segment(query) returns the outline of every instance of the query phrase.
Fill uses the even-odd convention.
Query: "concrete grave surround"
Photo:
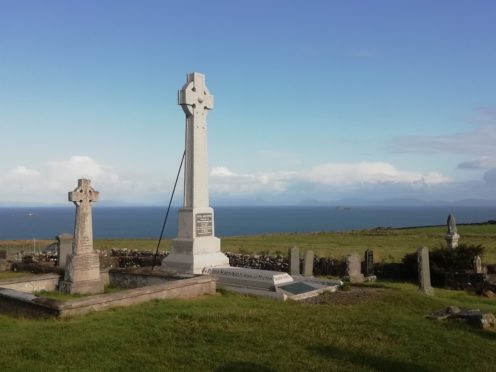
[[[418,261],[418,272],[419,286],[419,290],[425,294],[429,295],[433,295],[433,289],[431,285],[430,273],[429,252],[426,246],[418,249],[417,253]]]
[[[295,276],[300,275],[300,263],[299,248],[297,247],[293,247],[289,249],[289,273],[290,275]]]
[[[360,283],[364,282],[364,276],[361,272],[361,262],[360,257],[359,255],[354,253],[355,254],[351,254],[346,257],[346,275],[350,282],[351,283]]]
[[[93,245],[92,212],[90,203],[98,201],[99,193],[91,187],[91,181],[86,179],[78,179],[78,187],[69,193],[69,200],[75,204],[76,210],[74,236],[72,248],[72,254],[67,256],[64,281],[60,282],[60,290],[67,293],[103,293],[104,285],[100,275],[100,268],[99,255],[94,252]]]
[[[337,290],[343,283],[339,280],[317,279],[310,277],[292,277],[288,273],[237,267],[212,267],[205,268],[203,274],[211,276],[215,278],[219,287],[228,290],[248,295],[263,296],[283,300],[291,299],[298,300],[316,296],[326,291],[333,292]]]
[[[66,267],[67,256],[72,253],[73,235],[67,233],[63,233],[56,236],[57,243],[58,247],[57,258],[57,265],[60,267]]]
[[[162,262],[162,269],[171,272],[195,274],[201,274],[205,267],[229,266],[229,259],[220,251],[220,240],[215,235],[214,210],[209,206],[208,175],[207,128],[206,118],[209,110],[213,110],[213,97],[206,88],[204,75],[197,73],[192,73],[187,75],[187,82],[178,93],[178,101],[186,115],[186,148],[184,178],[184,189],[183,208],[179,210],[178,223],[178,236],[172,241],[172,251]]]

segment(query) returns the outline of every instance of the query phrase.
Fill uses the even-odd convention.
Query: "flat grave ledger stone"
[[[99,197],[99,192],[95,191],[91,186],[91,181],[86,179],[79,179],[77,188],[73,191],[69,193],[69,201],[72,201],[76,207],[76,214],[74,232],[74,236],[72,246],[72,254],[66,256],[65,276],[64,279],[60,284],[60,290],[69,293],[102,293],[104,288],[103,281],[101,280],[99,256],[93,249],[93,235],[91,203],[97,201]]]
[[[428,295],[433,295],[433,289],[431,285],[430,273],[429,252],[426,247],[421,247],[417,252],[418,264],[418,268],[419,290]]]
[[[361,271],[361,263],[360,256],[356,254],[351,254],[346,257],[346,275],[349,279],[350,283],[360,283],[364,282],[364,276]]]
[[[308,277],[314,276],[313,275],[314,255],[313,251],[309,250],[305,251],[304,259],[303,276]]]
[[[187,82],[178,93],[178,102],[186,116],[186,140],[183,205],[178,214],[178,232],[177,237],[173,239],[171,253],[162,262],[161,267],[163,271],[190,274],[201,274],[205,267],[229,266],[229,260],[221,251],[219,238],[215,237],[215,225],[214,210],[209,206],[208,175],[207,128],[207,115],[214,105],[214,100],[205,84],[205,76],[198,73],[192,73],[187,76]]]
[[[300,274],[300,261],[299,248],[297,247],[293,247],[289,249],[289,274],[293,276],[301,275]]]

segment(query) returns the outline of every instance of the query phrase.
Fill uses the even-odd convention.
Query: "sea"
[[[480,223],[496,219],[496,207],[378,207],[286,206],[245,206],[241,207],[215,207],[215,235],[219,237],[301,232],[347,231],[383,227],[404,227],[444,225],[450,212],[455,215],[457,223]],[[74,228],[75,207],[23,207],[13,208],[1,207],[0,212],[0,240],[39,239],[52,239],[60,233],[72,233]],[[159,239],[166,213],[166,207],[120,207],[94,206],[93,211],[93,231],[95,239],[125,239],[140,238]],[[164,238],[176,237],[178,208],[171,208],[164,232]]]

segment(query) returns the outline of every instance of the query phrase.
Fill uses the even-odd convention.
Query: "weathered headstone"
[[[208,178],[207,125],[206,118],[209,110],[213,110],[213,97],[206,88],[204,75],[197,73],[192,73],[187,75],[187,82],[178,93],[178,102],[186,115],[186,150],[185,159],[183,208],[179,210],[178,221],[178,237],[172,241],[172,251],[162,262],[162,269],[179,273],[201,274],[205,267],[229,266],[229,259],[220,251],[220,239],[215,237],[214,220],[214,211],[209,205]]]
[[[0,271],[7,271],[9,270],[11,265],[10,264],[7,260],[7,250],[0,250]]]
[[[419,288],[424,294],[431,295],[433,294],[433,289],[431,285],[430,273],[429,252],[426,247],[418,248],[417,254],[418,266],[418,270]]]
[[[299,248],[297,247],[293,247],[289,249],[289,273],[290,275],[295,276],[300,275],[300,261]]]
[[[72,253],[73,234],[63,233],[56,236],[57,244],[58,248],[57,257],[57,265],[60,267],[65,267],[67,258],[68,255]]]
[[[478,256],[475,256],[473,261],[474,269],[475,273],[483,273],[481,257],[477,255]]]
[[[363,283],[364,281],[364,276],[361,271],[361,262],[360,257],[359,255],[354,253],[355,254],[351,254],[346,257],[346,275],[349,279],[350,283]]]
[[[72,248],[72,254],[67,256],[64,281],[60,282],[60,290],[67,293],[103,293],[104,285],[101,277],[100,270],[99,255],[93,251],[93,232],[91,203],[97,201],[100,194],[91,187],[91,181],[86,179],[78,179],[78,187],[69,193],[69,200],[75,204],[76,210],[74,237]]]
[[[314,253],[314,252],[310,250],[305,251],[304,259],[303,272],[303,276],[308,277],[313,276]]]
[[[456,220],[453,214],[449,214],[447,221],[447,224],[448,230],[445,236],[445,239],[447,243],[448,247],[453,249],[458,247],[458,243],[460,236],[457,232]]]
[[[374,261],[373,252],[371,249],[367,249],[365,252],[364,256],[365,260],[365,268],[364,273],[366,277],[374,275]]]

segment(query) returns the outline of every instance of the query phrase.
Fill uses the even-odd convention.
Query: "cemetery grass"
[[[436,248],[445,244],[444,237],[446,227],[434,227],[411,228],[397,229],[376,229],[335,232],[291,233],[271,234],[252,236],[222,237],[222,250],[225,252],[257,254],[278,254],[287,255],[288,249],[293,246],[298,246],[300,251],[313,250],[315,254],[324,257],[342,258],[351,252],[363,253],[368,247],[374,250],[374,257],[377,262],[400,262],[404,255],[415,251],[421,246]],[[483,224],[481,225],[458,225],[458,231],[461,236],[459,244],[481,244],[486,248],[483,259],[487,263],[496,263],[496,224]],[[158,242],[154,240],[97,240],[94,245],[98,249],[123,248],[142,250],[155,250]],[[170,250],[171,240],[163,240],[159,250]]]
[[[496,332],[479,330],[455,321],[435,321],[424,318],[429,313],[454,305],[465,308],[479,308],[496,313],[496,302],[460,292],[437,289],[434,297],[422,296],[414,285],[383,282],[374,285],[385,288],[379,296],[373,296],[352,305],[334,304],[330,302],[323,304],[284,303],[268,299],[246,297],[225,292],[192,300],[156,300],[145,304],[59,320],[33,320],[0,316],[0,335],[2,346],[1,370],[17,371],[36,370],[42,371],[73,370],[89,371],[104,370],[224,371],[239,370],[280,371],[378,371],[427,371],[450,370],[483,371],[495,370],[491,354],[496,342]]]

